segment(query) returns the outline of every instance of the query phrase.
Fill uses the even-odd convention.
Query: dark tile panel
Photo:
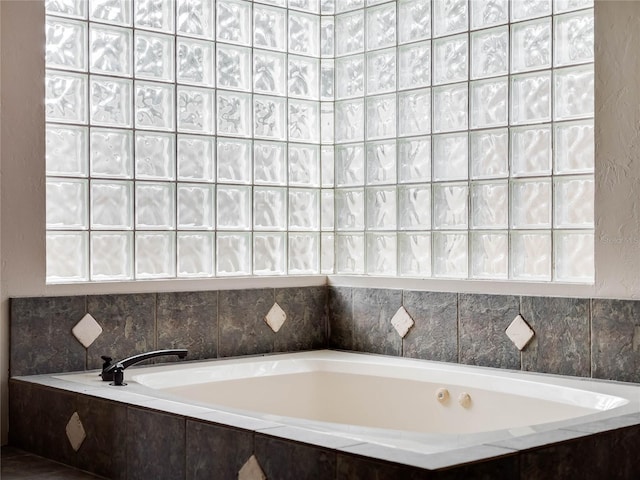
[[[449,362],[456,362],[458,358],[457,294],[446,293],[415,291],[404,291],[403,305],[415,323],[404,338],[403,343],[403,355],[407,357]]]
[[[329,333],[329,347],[338,349],[353,350],[353,305],[352,288],[348,287],[328,287]]]
[[[338,453],[337,458],[337,469],[336,480],[396,480],[400,479],[407,480],[425,480],[434,478],[432,473],[427,471],[421,471],[417,469],[361,457],[354,455],[349,455]]]
[[[11,445],[24,450],[38,454],[42,454],[43,444],[43,438],[40,434],[39,420],[41,416],[41,412],[39,408],[41,404],[35,402],[36,388],[33,384],[10,379],[8,391],[9,397],[9,441]]]
[[[0,477],[4,480],[33,480],[37,479],[44,480],[92,480],[103,477],[98,477],[44,458],[25,452],[9,446],[2,446],[2,456],[0,464]]]
[[[353,291],[354,349],[360,351],[397,356],[401,355],[402,339],[391,323],[393,317],[402,304],[402,290],[359,288]]]
[[[71,333],[73,327],[85,314],[86,300],[84,296],[73,296],[71,297],[40,297],[11,299],[10,342],[10,372],[12,376],[29,375],[81,370],[85,369],[86,350]]]
[[[213,358],[217,358],[218,329],[217,323],[218,291],[206,291],[202,292],[157,293],[157,348],[161,349],[178,348],[185,348],[189,350],[187,358],[191,360]]]
[[[327,293],[325,287],[302,287],[298,288],[275,289],[275,300],[287,315],[286,321],[274,337],[275,351],[283,352],[327,348]]]
[[[536,334],[523,351],[522,358],[522,368],[529,371],[586,377],[590,376],[591,361],[590,346],[590,312],[588,299],[533,297],[521,297],[521,313],[526,322],[531,326]]]
[[[254,453],[267,479],[288,480],[325,480],[335,478],[336,466],[336,453],[330,450],[270,437],[260,434],[256,434],[254,439],[255,445]]]

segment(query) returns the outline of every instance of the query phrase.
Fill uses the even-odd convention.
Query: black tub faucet
[[[168,356],[175,355],[182,359],[186,357],[188,352],[186,349],[167,349],[148,352],[132,356],[123,360],[119,361],[114,364],[112,358],[107,356],[101,356],[104,362],[102,368],[101,376],[103,381],[113,381],[112,385],[119,386],[127,385],[124,382],[124,370],[130,366],[149,359],[162,356]]]

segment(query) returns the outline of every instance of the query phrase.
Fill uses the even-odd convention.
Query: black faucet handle
[[[104,370],[110,366],[111,366],[111,362],[113,361],[112,357],[102,355],[101,358],[104,362],[102,368],[102,370]]]

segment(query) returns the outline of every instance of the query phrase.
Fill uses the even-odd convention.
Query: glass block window
[[[49,283],[195,277],[337,273],[393,276],[581,282],[593,282],[593,0],[46,0],[47,279]]]

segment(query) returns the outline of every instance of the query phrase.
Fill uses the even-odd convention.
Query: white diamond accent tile
[[[253,454],[243,466],[238,473],[238,480],[266,480],[266,476],[262,470],[255,456]]]
[[[286,320],[286,314],[282,308],[277,304],[279,303],[275,303],[265,317],[265,321],[273,331],[277,333],[282,326]]]
[[[391,321],[392,325],[401,337],[404,338],[408,332],[410,328],[414,325],[414,321],[403,306],[401,306],[393,317]]]
[[[535,333],[521,315],[517,315],[510,325],[507,328],[505,332],[510,339],[516,346],[519,350],[523,350],[530,340],[534,337]]]
[[[77,412],[74,412],[70,418],[66,426],[66,434],[69,441],[73,449],[77,452],[86,438],[85,430]]]
[[[87,348],[99,337],[102,332],[102,328],[90,314],[86,314],[72,329],[72,333],[81,344],[86,348]]]

